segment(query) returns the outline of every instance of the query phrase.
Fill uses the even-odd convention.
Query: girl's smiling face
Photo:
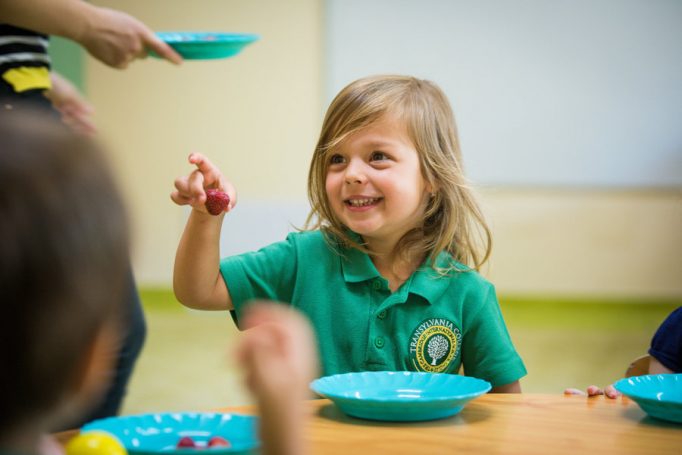
[[[401,121],[385,116],[369,126],[351,135],[329,154],[325,187],[330,206],[338,219],[351,230],[361,235],[368,244],[385,252],[387,247],[391,249],[406,232],[422,224],[431,186],[423,178],[418,154]]]

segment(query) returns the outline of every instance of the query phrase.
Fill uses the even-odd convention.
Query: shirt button
[[[375,346],[380,349],[384,347],[384,338],[380,336],[375,338]]]
[[[385,310],[383,310],[376,316],[380,319],[384,320],[387,314],[387,311]]]
[[[375,290],[379,290],[381,287],[381,283],[378,279],[373,282],[373,289]]]

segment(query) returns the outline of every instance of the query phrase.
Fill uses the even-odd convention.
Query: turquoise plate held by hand
[[[185,59],[192,60],[220,59],[234,56],[241,52],[244,47],[258,40],[260,36],[253,34],[225,33],[219,32],[157,32],[156,35],[170,46]],[[158,57],[155,53],[150,52],[150,55]]]

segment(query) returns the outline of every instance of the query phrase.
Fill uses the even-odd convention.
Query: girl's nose
[[[348,184],[361,184],[366,181],[366,177],[363,171],[361,166],[357,162],[351,161],[348,165],[346,169],[345,176],[345,182]]]

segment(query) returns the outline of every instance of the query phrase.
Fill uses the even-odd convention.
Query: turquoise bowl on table
[[[481,379],[459,375],[413,372],[394,372],[364,372],[341,374],[321,378],[312,382],[310,386],[313,391],[331,400],[348,416],[371,420],[403,422],[433,420],[452,416],[460,412],[469,401],[491,390],[491,384]]]
[[[649,416],[668,421],[682,423],[682,374],[660,374],[652,375],[635,376],[619,380],[613,385],[617,390],[637,403]]]
[[[97,420],[87,424],[81,428],[81,433],[92,431],[104,431],[118,438],[130,455],[142,455],[173,454],[192,455],[257,454],[260,443],[257,434],[257,418],[249,415],[217,413],[188,413],[160,413],[115,417]],[[229,447],[212,447],[207,449],[208,441],[215,436],[222,437],[230,443]],[[177,448],[178,441],[187,435],[196,443],[196,448]]]
[[[181,32],[157,32],[156,35],[170,46],[185,59],[191,60],[195,59],[199,60],[229,58],[236,55],[241,52],[244,47],[258,40],[260,36],[253,34],[225,33],[219,32]],[[149,54],[153,56],[158,57],[154,52]]]

